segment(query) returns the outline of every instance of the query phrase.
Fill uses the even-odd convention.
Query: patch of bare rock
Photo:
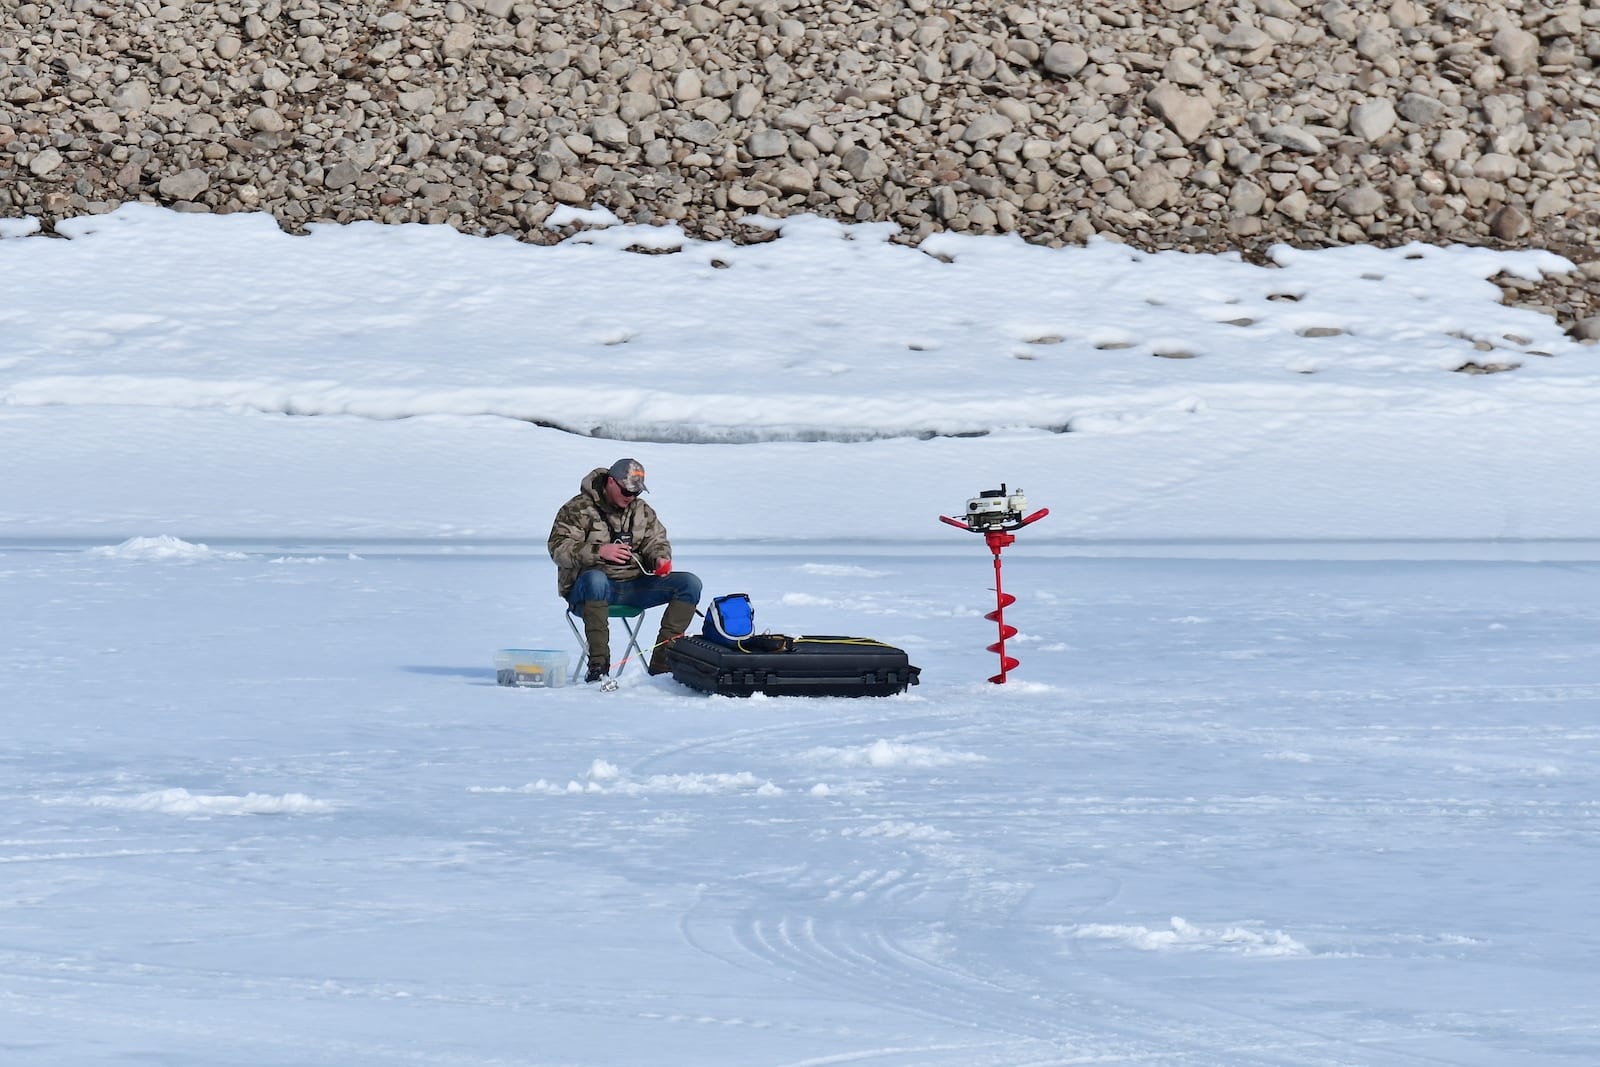
[[[5,5],[0,12],[0,216],[70,217],[146,200],[188,211],[269,211],[290,231],[312,221],[428,222],[546,242],[558,236],[542,225],[556,204],[603,205],[629,221],[679,224],[697,238],[759,239],[743,217],[811,212],[843,220],[897,222],[907,242],[937,231],[1010,232],[1053,246],[1102,234],[1146,248],[1209,250],[1413,241],[1556,249],[1581,267],[1535,287],[1502,278],[1509,300],[1549,311],[1581,339],[1600,334],[1600,5],[1562,0],[1162,0],[1007,6],[973,0],[709,0],[694,4],[657,0],[398,0],[367,4],[280,0],[60,0]]]

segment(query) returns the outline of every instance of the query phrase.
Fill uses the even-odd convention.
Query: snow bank
[[[589,795],[649,796],[656,795],[704,796],[723,794],[783,795],[783,789],[747,771],[658,775],[633,778],[608,761],[597,759],[592,764],[584,780],[570,779],[565,784],[543,778],[518,787],[471,787],[468,792],[489,794],[564,795]]]
[[[985,762],[987,757],[974,753],[945,750],[934,747],[879,739],[869,745],[844,748],[822,747],[810,749],[800,755],[806,762],[847,768],[854,767],[924,769]]]
[[[169,535],[159,535],[152,537],[134,537],[114,546],[102,546],[87,550],[88,554],[99,557],[129,560],[194,562],[209,560],[242,560],[248,558],[244,553],[215,550],[204,544],[188,542]]]
[[[1143,951],[1168,952],[1218,952],[1249,956],[1276,957],[1307,956],[1311,954],[1307,947],[1288,935],[1278,931],[1261,931],[1242,926],[1207,927],[1195,925],[1180,917],[1173,917],[1167,930],[1139,925],[1113,925],[1093,924],[1058,927],[1056,931],[1062,937],[1074,940],[1111,942]]]
[[[316,225],[308,237],[287,236],[263,217],[204,218],[128,204],[113,213],[60,223],[71,242],[6,242],[8,273],[18,281],[6,333],[22,362],[0,374],[0,398],[15,406],[121,405],[387,420],[433,415],[502,416],[592,437],[683,443],[838,440],[988,434],[1015,428],[1114,434],[1169,430],[1204,412],[1299,414],[1573,403],[1573,384],[1595,379],[1553,317],[1501,304],[1496,273],[1534,277],[1573,266],[1552,253],[1428,247],[1277,250],[1273,265],[1247,264],[1234,255],[1149,254],[1106,240],[1051,250],[1009,238],[938,234],[916,249],[891,243],[885,227],[843,225],[807,216],[785,220],[773,241],[750,245],[686,240],[677,229],[630,225],[587,231],[551,247],[477,238],[444,228]],[[1491,387],[1451,372],[1472,365],[1517,368]],[[664,242],[682,250],[671,257],[627,251]],[[605,375],[574,375],[573,367],[604,364]],[[91,278],[97,303],[81,302]]]
[[[112,809],[188,816],[302,814],[327,812],[333,809],[331,805],[299,793],[272,795],[252,793],[241,796],[195,794],[184,788],[171,788],[141,794],[131,797],[95,796],[88,801],[89,806]]]

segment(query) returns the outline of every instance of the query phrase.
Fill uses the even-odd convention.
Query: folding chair
[[[611,604],[608,609],[608,619],[621,619],[628,639],[623,661],[637,661],[644,667],[642,650],[639,641],[639,635],[645,620],[645,613],[647,609],[623,605]],[[585,675],[588,657],[588,647],[586,638],[579,624],[580,616],[569,609],[564,614],[580,650],[575,675],[580,679]]]

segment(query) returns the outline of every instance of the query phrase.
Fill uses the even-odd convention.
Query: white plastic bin
[[[543,649],[501,649],[495,653],[496,682],[501,685],[523,687],[553,688],[566,686],[569,660],[568,654],[562,651]]]

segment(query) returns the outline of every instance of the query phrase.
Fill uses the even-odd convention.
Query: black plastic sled
[[[771,696],[889,696],[919,683],[919,668],[910,664],[904,650],[866,638],[825,636],[772,639],[763,634],[745,644],[749,650],[721,645],[700,636],[685,636],[666,645],[666,658],[674,680],[707,694],[747,697],[759,692]]]

